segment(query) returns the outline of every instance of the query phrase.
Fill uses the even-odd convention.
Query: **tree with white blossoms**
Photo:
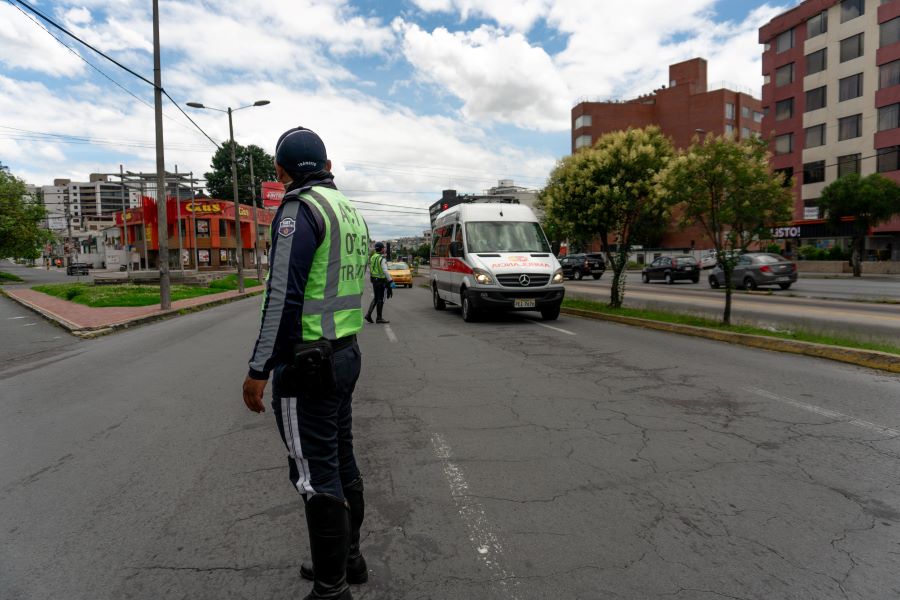
[[[642,242],[642,236],[658,234],[660,222],[669,218],[669,203],[667,198],[656,193],[656,177],[674,155],[672,144],[656,126],[611,133],[601,136],[592,147],[582,149],[558,162],[541,194],[541,202],[548,218],[561,232],[575,239],[588,240],[598,237],[613,273],[609,306],[620,308],[624,299],[627,259],[633,244]]]
[[[767,143],[761,139],[737,140],[731,136],[719,137],[708,135],[701,141],[697,141],[688,149],[679,153],[659,176],[658,193],[683,207],[682,225],[699,224],[716,250],[717,262],[724,271],[725,285],[725,305],[723,321],[726,325],[731,323],[732,273],[741,253],[747,251],[751,244],[770,237],[772,228],[787,221],[791,216],[792,194],[783,175],[770,170]]]

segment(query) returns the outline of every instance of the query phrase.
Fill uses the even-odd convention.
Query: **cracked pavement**
[[[900,439],[884,433],[900,428],[900,377],[839,364],[565,316],[552,325],[576,334],[567,335],[510,314],[467,325],[455,310],[435,312],[426,289],[398,290],[385,309],[398,342],[392,343],[379,326],[367,326],[360,336],[364,367],[354,404],[357,454],[366,481],[367,513],[361,544],[371,571],[369,584],[352,587],[357,599],[758,599],[887,599],[900,597]],[[297,573],[307,551],[302,503],[288,482],[285,455],[270,409],[262,417],[247,412],[238,394],[258,318],[256,298],[88,342],[50,367],[26,370],[0,379],[5,416],[0,426],[0,597],[12,600],[38,598],[300,598],[310,587]]]

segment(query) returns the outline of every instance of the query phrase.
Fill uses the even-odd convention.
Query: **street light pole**
[[[237,273],[238,293],[244,293],[244,285],[242,263],[242,242],[240,228],[240,218],[237,177],[235,150],[235,145],[232,120],[232,110],[229,106],[227,110],[229,125],[229,129],[231,152],[231,163],[233,190],[233,195],[235,214],[235,234]]]
[[[167,224],[165,168],[163,137],[162,110],[162,95],[159,26],[159,13],[158,0],[152,0],[153,16],[154,70],[154,97],[156,140],[157,199],[158,241],[158,258],[160,278],[160,306],[162,310],[171,309],[168,246],[168,228]]]
[[[235,235],[236,255],[238,288],[239,292],[244,292],[244,287],[242,263],[242,241],[240,233],[240,217],[235,150],[235,146],[232,117],[232,113],[241,109],[266,105],[271,102],[267,100],[259,100],[250,105],[243,106],[233,109],[229,107],[225,109],[204,106],[202,103],[192,102],[185,103],[189,106],[193,108],[214,110],[227,113],[229,124],[229,136],[231,147],[231,163],[235,217]]]
[[[262,277],[259,247],[259,232],[256,193],[252,152],[250,152],[249,162],[250,166],[250,181],[251,197],[253,205],[254,246],[254,258],[257,274],[257,281],[262,283]]]

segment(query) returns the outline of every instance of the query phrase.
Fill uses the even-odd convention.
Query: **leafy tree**
[[[258,146],[254,145],[245,146],[235,143],[235,155],[239,197],[241,204],[251,204],[250,180],[250,158],[252,154],[255,183],[255,197],[259,195],[259,182],[264,181],[275,181],[274,157]],[[231,164],[231,144],[230,140],[223,143],[213,156],[211,163],[212,171],[205,173],[207,191],[212,198],[227,200],[233,199],[233,190]]]
[[[827,213],[829,222],[834,228],[846,218],[852,218],[851,262],[854,277],[861,277],[861,259],[864,248],[865,239],[871,228],[889,220],[895,215],[900,214],[900,187],[891,180],[877,173],[862,177],[854,173],[839,178],[823,189],[818,206]]]
[[[7,257],[33,259],[40,257],[42,247],[54,238],[49,231],[41,227],[43,221],[46,217],[46,210],[39,200],[28,194],[26,185],[22,180],[9,173],[7,169],[0,169],[0,257]]]
[[[726,298],[723,322],[729,325],[731,318],[732,274],[740,253],[745,251],[755,241],[768,238],[772,227],[790,217],[792,198],[790,188],[785,186],[784,175],[771,173],[769,166],[766,142],[758,139],[738,141],[730,137],[717,137],[710,135],[678,155],[659,176],[659,193],[683,205],[682,225],[699,224],[715,248],[719,264],[724,271]]]
[[[657,229],[657,222],[668,215],[668,205],[665,198],[655,194],[655,177],[665,166],[673,155],[671,143],[655,126],[612,133],[602,136],[593,147],[582,150],[559,161],[541,195],[548,223],[581,244],[598,235],[608,262],[613,271],[610,299],[610,307],[621,307],[624,295],[627,259],[631,246],[652,230]]]

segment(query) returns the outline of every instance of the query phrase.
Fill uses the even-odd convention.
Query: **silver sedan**
[[[797,267],[795,263],[786,259],[780,255],[768,253],[747,253],[740,256],[732,273],[732,284],[736,287],[753,290],[761,286],[777,286],[786,291],[797,279]],[[718,288],[725,285],[724,271],[717,265],[709,275],[709,285],[713,288]]]

